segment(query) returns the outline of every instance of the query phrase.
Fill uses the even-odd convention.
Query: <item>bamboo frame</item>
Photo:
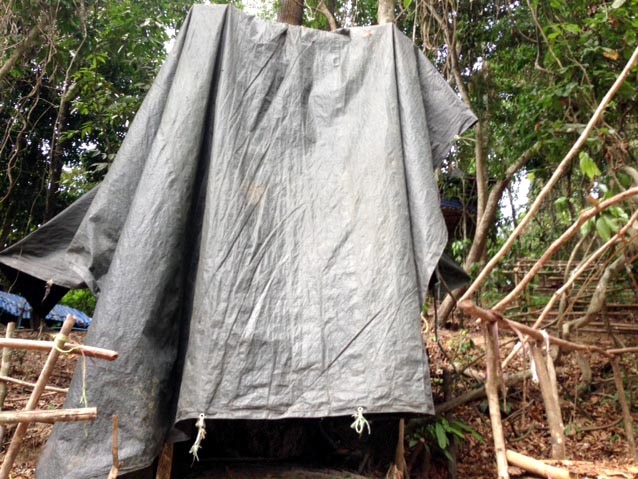
[[[96,420],[97,416],[97,408],[92,407],[88,408],[65,409],[53,410],[39,410],[17,411],[6,411],[0,412],[0,424],[27,423],[45,423],[66,422]]]
[[[33,390],[23,411],[0,412],[0,424],[11,422],[18,422],[15,432],[0,469],[0,479],[9,479],[12,468],[21,446],[29,424],[33,422],[48,422],[94,420],[97,416],[97,408],[69,409],[55,410],[51,411],[35,410],[40,398],[47,387],[47,383],[52,373],[58,358],[63,354],[81,354],[87,357],[92,357],[111,361],[117,358],[117,352],[104,349],[72,344],[70,348],[66,349],[68,338],[77,318],[68,314],[60,331],[55,337],[54,341],[47,342],[41,341],[6,339],[0,341],[0,347],[42,351],[48,351],[48,356],[36,383],[27,385],[32,386]],[[117,423],[114,427],[114,434],[117,434]],[[7,381],[11,379],[4,376],[3,380]],[[113,446],[117,449],[117,441]]]
[[[84,355],[82,356],[112,361],[117,359],[119,353],[111,350],[81,345],[69,345],[64,349],[66,341],[62,343],[62,347],[58,346],[65,354]],[[27,350],[46,352],[50,351],[56,345],[55,341],[45,341],[21,339],[4,339],[0,338],[0,348],[22,349]],[[68,332],[67,334],[63,336],[68,336]]]

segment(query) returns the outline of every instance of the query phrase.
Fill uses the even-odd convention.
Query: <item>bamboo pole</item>
[[[569,479],[575,476],[570,471],[546,464],[538,460],[511,450],[507,450],[506,455],[508,460],[512,465],[520,468],[537,475],[545,478],[556,479]]]
[[[0,366],[0,375],[4,376],[8,376],[10,367],[11,349],[5,346],[2,351],[2,358]],[[6,382],[0,382],[0,410],[2,410],[7,392],[7,386]],[[8,322],[6,330],[6,338],[11,339],[15,330],[16,326],[16,322]]]
[[[633,421],[628,403],[626,399],[624,386],[619,364],[619,359],[615,356],[611,362],[614,376],[614,380],[617,390],[623,416],[624,425],[630,456],[633,458],[634,462],[638,462],[638,453],[637,453],[633,427]]]
[[[46,341],[19,339],[0,339],[0,347],[8,347],[14,349],[21,349],[45,352],[50,351],[55,344],[55,341]],[[110,350],[82,345],[69,345],[65,353],[112,361],[118,358],[118,352]]]
[[[5,347],[2,351],[2,358],[0,366],[0,375],[7,376],[9,373],[10,368],[11,350]],[[4,407],[4,403],[8,389],[7,382],[0,382],[0,412]],[[16,327],[16,322],[8,322],[6,330],[6,338],[12,338],[14,332]],[[0,427],[0,444],[4,443],[4,437],[6,433],[6,429],[3,424]]]
[[[75,323],[75,317],[71,315],[67,315],[60,331],[56,336],[53,346],[49,348],[50,350],[47,359],[25,408],[26,411],[34,410],[37,405],[39,399],[42,394],[59,356]],[[28,427],[28,423],[20,422],[16,428],[13,438],[5,456],[0,472],[0,479],[8,479],[12,467],[20,448]]]
[[[498,372],[499,368],[498,347],[495,340],[496,340],[498,333],[497,325],[492,322],[483,322],[483,328],[485,337],[487,377],[485,389],[487,394],[490,417],[492,428],[497,466],[497,477],[500,479],[509,479],[508,465],[506,454],[505,441],[500,410],[498,391]]]
[[[27,381],[21,380],[14,378],[8,376],[0,375],[0,383],[12,383],[31,388],[32,390],[35,386],[35,384]],[[48,391],[60,393],[67,393],[69,388],[63,388],[54,386],[46,385],[44,390]]]
[[[93,407],[89,408],[64,409],[54,410],[40,410],[18,411],[6,411],[0,412],[0,424],[27,423],[32,423],[34,422],[45,423],[81,421],[95,420],[97,417],[97,408]]]

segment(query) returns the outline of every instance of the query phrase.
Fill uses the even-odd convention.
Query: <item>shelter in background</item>
[[[434,413],[427,359],[421,335],[420,312],[427,286],[448,239],[433,172],[450,148],[450,141],[477,120],[416,46],[392,24],[327,32],[264,22],[227,6],[194,6],[102,184],[41,228],[0,255],[4,270],[37,284],[49,281],[63,289],[87,285],[99,298],[86,343],[120,351],[119,360],[106,364],[87,363],[86,376],[76,373],[66,403],[75,405],[84,392],[101,413],[93,424],[57,424],[40,460],[37,477],[76,479],[105,477],[111,466],[111,416],[119,416],[122,472],[136,471],[150,465],[166,441],[192,434],[194,421],[203,414],[212,430],[223,421],[304,420],[350,416],[361,408],[366,415]]]
[[[19,327],[25,324],[30,324],[32,313],[32,309],[30,304],[24,297],[14,294],[0,291],[0,321],[5,324],[10,321],[16,322]],[[44,320],[46,325],[50,327],[57,327],[61,325],[69,314],[74,315],[77,319],[75,327],[81,329],[89,328],[92,318],[81,311],[61,304],[57,304],[49,311]]]

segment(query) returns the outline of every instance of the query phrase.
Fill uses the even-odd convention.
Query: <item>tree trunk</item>
[[[58,193],[64,163],[62,143],[61,137],[65,126],[69,105],[78,93],[80,88],[75,84],[66,89],[61,97],[57,116],[51,141],[51,151],[49,157],[48,183],[47,187],[45,209],[45,221],[50,220],[56,213]],[[67,78],[70,76],[67,71]]]
[[[379,0],[377,15],[378,24],[381,25],[394,22],[395,18],[394,11],[394,0]]]
[[[304,0],[282,0],[279,10],[278,9],[277,21],[283,23],[300,26],[303,22],[304,10]]]

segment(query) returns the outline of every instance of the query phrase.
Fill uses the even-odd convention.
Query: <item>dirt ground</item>
[[[608,359],[593,354],[590,360],[593,380],[587,385],[582,384],[581,372],[572,356],[563,357],[557,365],[561,404],[566,435],[569,461],[560,464],[578,477],[605,478],[638,478],[638,466],[630,457],[611,366]],[[490,422],[485,397],[480,397],[449,412],[446,417],[449,422],[457,421],[474,429],[477,437],[467,432],[463,441],[450,445],[445,453],[436,447],[436,436],[426,436],[427,428],[412,430],[406,438],[406,461],[411,467],[413,477],[443,478],[455,476],[465,478],[494,478],[496,471]],[[466,329],[454,331],[440,331],[437,346],[434,333],[426,330],[424,334],[430,362],[435,401],[440,406],[447,399],[458,397],[480,386],[483,363],[482,333],[474,323],[468,321]],[[507,401],[502,408],[507,447],[537,459],[548,459],[552,454],[542,399],[537,386],[529,379],[509,387]],[[12,470],[12,479],[33,479],[38,456],[52,428],[47,423],[29,426],[23,446]],[[34,382],[45,360],[43,353],[15,351],[12,358],[10,377]],[[638,366],[635,355],[626,355],[621,362],[626,390],[634,421],[638,420]],[[10,384],[3,410],[21,410],[25,405],[31,392],[28,387]],[[69,385],[76,359],[62,356],[50,383],[63,388]],[[579,335],[575,340],[612,348],[613,341],[608,334],[599,330],[590,330]],[[63,404],[64,393],[46,392],[40,403],[40,409],[60,408]],[[503,373],[512,374],[529,369],[529,362],[519,355]],[[1,438],[0,460],[3,460],[15,428],[9,425]],[[623,332],[618,336],[626,346],[638,345],[638,334],[621,327]],[[515,340],[503,332],[500,343],[503,357],[509,352]],[[460,380],[448,381],[453,363],[457,368],[470,366]],[[520,469],[510,468],[511,477],[532,477]],[[33,338],[35,333],[20,331],[17,336],[21,338]],[[82,342],[84,334],[76,331],[70,339]],[[384,471],[367,472],[368,477],[383,477]],[[302,477],[288,471],[288,475],[267,477]],[[633,324],[636,318],[628,316],[625,324]],[[207,477],[231,477],[211,474]]]

